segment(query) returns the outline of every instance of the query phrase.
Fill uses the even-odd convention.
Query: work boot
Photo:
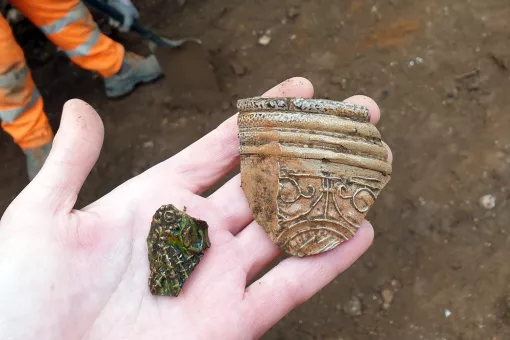
[[[49,154],[52,146],[52,142],[42,146],[34,149],[24,150],[26,157],[26,161],[28,173],[29,180],[32,181],[33,179],[41,169]]]
[[[154,55],[144,58],[131,52],[126,52],[121,69],[119,71],[116,75],[104,79],[107,97],[114,98],[123,96],[132,92],[136,85],[143,83],[147,83],[155,80],[162,75],[162,70],[155,56]]]

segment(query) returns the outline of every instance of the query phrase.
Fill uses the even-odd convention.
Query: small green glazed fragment
[[[172,205],[163,205],[154,214],[147,240],[148,248],[148,256],[150,265],[149,288],[153,295],[170,296],[178,296],[185,282],[198,264],[206,249],[210,247],[210,241],[208,237],[208,226],[206,222],[194,218]]]

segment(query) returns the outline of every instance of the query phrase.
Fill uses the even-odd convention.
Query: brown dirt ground
[[[199,36],[204,42],[203,47],[189,46],[160,56],[168,75],[161,81],[138,89],[131,97],[109,102],[103,93],[102,80],[76,67],[41,39],[32,28],[16,29],[17,35],[27,54],[53,126],[57,129],[62,105],[68,99],[76,97],[84,99],[96,108],[105,122],[106,136],[103,152],[80,197],[80,206],[101,196],[132,176],[169,157],[212,129],[234,112],[235,99],[256,95],[290,76],[306,76],[315,84],[317,97],[340,99],[356,94],[365,94],[377,100],[383,113],[380,129],[386,142],[392,147],[395,157],[393,178],[369,216],[376,229],[376,238],[372,248],[351,268],[313,298],[286,317],[266,335],[265,339],[446,339],[510,339],[510,208],[510,23],[510,6],[507,0],[390,0],[386,1],[368,0],[329,1],[325,0],[190,0],[181,12],[166,0],[139,1],[142,19],[165,34],[174,37],[186,35]],[[26,184],[23,155],[5,134],[0,134],[0,212],[4,209]],[[143,46],[134,34],[115,36],[130,49],[143,52]],[[491,210],[483,209],[478,202],[485,193],[496,196],[496,207]],[[269,46],[257,46],[257,39],[265,30],[272,30]],[[382,291],[393,300],[383,308]],[[353,308],[352,299],[361,302],[361,309]]]

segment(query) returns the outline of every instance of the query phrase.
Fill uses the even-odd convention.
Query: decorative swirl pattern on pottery
[[[366,213],[374,202],[378,193],[380,181],[376,178],[354,177],[338,177],[323,173],[319,174],[306,173],[294,171],[278,163],[279,176],[278,181],[277,209],[278,215],[278,231],[283,232],[295,227],[313,229],[332,228],[342,234],[344,239],[349,239],[353,237]]]

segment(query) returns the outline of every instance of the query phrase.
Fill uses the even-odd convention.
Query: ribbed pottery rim
[[[368,109],[360,105],[323,99],[291,98],[270,98],[255,97],[238,100],[237,105],[240,112],[238,119],[240,144],[239,151],[241,155],[261,155],[283,157],[294,157],[308,159],[327,160],[333,163],[349,165],[376,171],[389,176],[392,172],[392,166],[387,160],[387,152],[382,143],[380,134],[376,127],[369,123],[370,117]]]
[[[327,114],[333,115],[362,122],[370,122],[370,114],[368,109],[362,105],[352,104],[347,102],[324,99],[294,98],[273,98],[254,97],[237,100],[237,109],[241,112],[281,111],[294,112],[301,112]]]

